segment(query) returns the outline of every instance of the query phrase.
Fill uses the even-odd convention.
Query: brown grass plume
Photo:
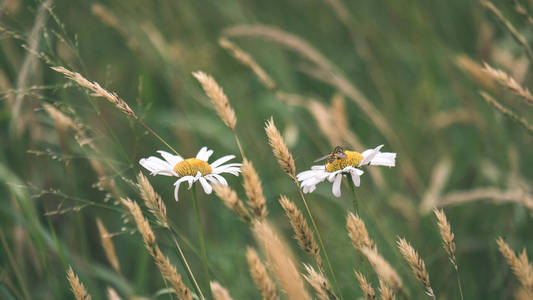
[[[217,112],[217,113],[224,123],[227,126],[234,131],[237,119],[234,111],[229,102],[227,97],[222,88],[218,84],[213,77],[203,72],[199,71],[192,74],[200,83],[204,91],[213,103]]]
[[[318,245],[315,240],[314,235],[309,226],[303,215],[296,205],[285,196],[281,194],[279,202],[285,211],[290,222],[292,228],[295,234],[295,238],[297,241],[300,248],[310,254],[313,258],[319,267],[321,267],[323,263],[320,254],[320,249]]]
[[[156,193],[149,181],[147,177],[142,174],[140,171],[137,177],[137,187],[146,206],[159,223],[163,226],[169,228],[167,220],[166,207],[160,195]]]
[[[332,290],[330,285],[322,273],[315,271],[312,266],[307,265],[303,264],[307,272],[307,275],[303,275],[307,281],[314,289],[318,299],[323,300],[333,300],[338,299]]]
[[[71,289],[74,295],[77,300],[90,300],[92,299],[90,295],[85,288],[83,284],[79,280],[78,276],[74,273],[73,269],[69,265],[69,268],[67,272],[67,278],[71,287]]]
[[[361,252],[361,248],[365,247],[373,250],[377,250],[377,247],[373,240],[370,238],[368,232],[364,223],[362,219],[357,215],[350,212],[347,216],[346,223],[346,227],[348,231],[349,236],[355,249],[359,252]]]
[[[251,209],[255,217],[259,220],[263,220],[267,216],[266,201],[263,191],[261,181],[252,163],[244,158],[241,168],[241,172],[243,177],[243,184],[248,200],[248,205]]]
[[[399,250],[411,268],[416,277],[421,284],[425,287],[427,295],[435,299],[436,299],[430,283],[429,276],[426,269],[424,261],[420,257],[413,247],[404,239],[400,238],[397,242]]]
[[[214,299],[217,300],[233,300],[229,293],[221,284],[216,281],[212,281],[210,282],[210,286]]]
[[[372,266],[378,277],[390,286],[393,290],[397,291],[401,289],[403,285],[402,281],[398,274],[384,258],[374,250],[367,247],[362,247],[361,252],[365,255]]]
[[[270,277],[265,266],[254,249],[249,246],[246,251],[246,255],[251,275],[254,281],[264,300],[279,300],[276,290],[276,286]]]
[[[239,199],[236,192],[228,186],[219,184],[212,187],[216,195],[221,199],[223,203],[243,220],[246,222],[251,222],[252,218],[248,210],[245,206],[243,202]]]
[[[278,163],[284,172],[285,172],[294,179],[295,177],[295,165],[294,160],[292,155],[289,151],[287,146],[282,136],[276,126],[274,122],[272,116],[269,121],[266,122],[265,126],[265,130],[269,140],[270,145],[274,154],[278,161]]]
[[[374,290],[372,286],[367,280],[365,276],[360,272],[354,270],[356,278],[358,279],[360,286],[361,290],[362,290],[366,300],[374,300],[376,299],[376,295]]]
[[[63,67],[50,67],[55,71],[63,74],[69,79],[73,81],[79,85],[93,92],[92,96],[98,97],[102,97],[116,106],[120,110],[125,114],[136,119],[138,119],[136,115],[126,102],[122,99],[115,93],[110,92],[101,87],[97,82],[91,82],[85,78],[80,74],[76,72],[73,72]]]
[[[457,271],[458,268],[456,257],[456,247],[454,239],[454,234],[452,233],[450,224],[448,222],[443,210],[439,210],[435,209],[434,213],[437,219],[437,222],[443,243],[443,247],[447,253],[450,260],[454,266]]]
[[[120,267],[118,258],[115,251],[114,245],[112,241],[112,237],[111,236],[102,222],[98,217],[96,220],[97,221],[97,225],[101,240],[102,245],[106,256],[108,260],[114,269],[118,272],[120,272]]]
[[[144,217],[140,208],[137,203],[128,199],[122,199],[123,204],[130,212],[134,218],[137,225],[138,229],[142,236],[146,248],[154,260],[161,274],[166,281],[169,282],[178,297],[183,300],[192,300],[193,298],[189,289],[183,282],[182,278],[170,261],[161,251],[157,245],[155,236],[148,222]]]
[[[499,250],[506,260],[514,274],[520,281],[523,286],[530,294],[530,296],[533,296],[533,266],[529,263],[525,249],[517,256],[514,252],[504,240],[500,237],[498,237],[497,242]]]
[[[282,288],[282,289],[289,299],[299,299],[306,300],[311,298],[305,288],[304,282],[301,277],[293,260],[289,249],[269,224],[265,222],[256,222],[253,229],[255,236],[265,250],[270,267]]]

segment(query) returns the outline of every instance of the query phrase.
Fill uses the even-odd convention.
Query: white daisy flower
[[[178,192],[181,183],[187,181],[190,189],[195,181],[199,181],[205,193],[209,195],[212,191],[212,184],[220,184],[227,185],[227,181],[219,174],[228,173],[238,176],[240,171],[241,163],[237,163],[223,164],[234,158],[234,155],[227,155],[220,158],[209,164],[208,161],[214,150],[210,150],[206,147],[202,147],[194,158],[183,159],[180,155],[174,155],[165,151],[156,151],[165,159],[163,160],[154,156],[140,159],[139,163],[145,168],[150,171],[152,175],[157,175],[174,176],[180,178],[174,183],[175,187],[174,194],[176,201],[178,201]]]
[[[337,197],[341,197],[341,190],[340,186],[343,175],[350,175],[354,185],[358,187],[360,184],[360,177],[364,172],[357,168],[366,165],[372,165],[394,167],[395,165],[396,153],[388,152],[379,152],[383,145],[381,145],[373,149],[366,150],[361,153],[354,151],[343,150],[341,147],[336,147],[334,151],[330,154],[328,159],[325,165],[316,165],[311,167],[311,170],[303,171],[297,175],[297,179],[301,182],[301,186],[304,193],[310,193],[314,191],[317,184],[327,180],[333,183],[332,188],[332,193]]]

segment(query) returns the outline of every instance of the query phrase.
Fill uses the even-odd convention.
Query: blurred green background
[[[293,153],[298,172],[309,168],[314,160],[333,148],[310,112],[310,98],[328,107],[334,98],[342,97],[350,130],[369,148],[385,143],[384,151],[398,152],[397,167],[378,169],[384,181],[378,185],[367,171],[358,190],[362,216],[380,251],[401,274],[414,300],[425,297],[422,289],[394,246],[396,236],[406,237],[424,258],[437,299],[459,299],[455,275],[444,252],[433,215],[420,207],[428,197],[438,202],[453,192],[463,193],[490,188],[490,194],[444,207],[456,238],[458,260],[465,299],[512,299],[520,284],[498,252],[495,240],[500,235],[517,251],[525,247],[533,254],[530,184],[533,175],[532,136],[489,106],[477,93],[484,89],[530,121],[532,108],[476,71],[484,61],[505,70],[527,87],[532,80],[527,56],[506,29],[476,1],[318,1],[185,1],[48,1],[0,0],[0,179],[0,216],[2,244],[0,254],[0,299],[73,299],[64,273],[71,264],[95,300],[104,298],[108,285],[125,298],[132,296],[169,299],[165,285],[126,211],[106,188],[105,180],[113,180],[123,195],[142,202],[132,183],[141,169],[137,161],[167,148],[105,100],[94,98],[48,67],[64,66],[116,93],[148,124],[184,156],[193,156],[204,144],[215,151],[213,158],[239,152],[231,131],[222,122],[191,73],[200,70],[212,75],[224,89],[237,115],[237,131],[245,152],[260,174],[271,221],[281,230],[303,263],[311,260],[293,241],[289,223],[277,200],[282,193],[300,205],[297,188],[277,165],[263,130],[264,123],[272,115]],[[235,299],[259,299],[246,264],[245,247],[256,245],[249,229],[214,195],[200,197],[213,277],[228,289]],[[345,90],[311,76],[317,66],[312,61],[272,40],[254,36],[231,36],[231,41],[250,54],[278,84],[275,92],[263,86],[253,73],[217,44],[233,25],[270,25],[305,40],[328,60],[334,68],[376,108],[397,140],[388,138]],[[340,199],[332,197],[329,184],[322,184],[307,197],[323,236],[345,299],[362,297],[352,269],[358,265],[377,286],[377,278],[353,249],[345,228],[345,216],[353,201],[346,185]],[[196,274],[201,274],[201,262],[192,249],[199,249],[190,196],[183,188],[178,204],[173,200],[173,179],[159,176],[149,178],[167,205],[168,215],[185,240],[184,250]],[[113,235],[122,273],[115,272],[105,258],[95,221],[98,216]],[[513,0],[494,3],[527,39],[533,28],[516,10]],[[56,122],[42,106],[47,102],[75,121],[88,136],[84,137]],[[169,235],[154,224],[159,244],[184,276]],[[241,177],[229,177],[229,183],[245,199]],[[441,189],[435,188],[436,165],[445,178]],[[280,96],[280,92],[300,95],[298,105]],[[99,161],[105,169],[103,174],[94,173],[90,160]],[[533,8],[529,1],[520,1],[527,11]],[[438,195],[427,195],[433,186]]]

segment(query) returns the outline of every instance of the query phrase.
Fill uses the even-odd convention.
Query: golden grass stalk
[[[80,282],[78,277],[74,272],[71,266],[69,266],[69,268],[67,272],[67,278],[71,287],[71,289],[74,295],[77,300],[90,300],[92,299],[90,295],[83,285],[84,284]]]
[[[346,221],[346,227],[348,231],[348,234],[351,240],[354,247],[357,251],[361,253],[362,248],[365,247],[376,251],[377,247],[374,241],[370,238],[367,230],[365,225],[363,221],[359,216],[354,214],[350,212],[347,216]]]
[[[272,116],[265,124],[265,130],[269,140],[270,145],[274,154],[278,161],[278,163],[284,172],[288,174],[295,181],[295,165],[294,160],[292,155],[289,151],[287,146],[282,136],[276,126],[274,122]]]
[[[454,234],[452,233],[450,224],[448,222],[443,210],[434,209],[434,213],[437,219],[437,222],[443,243],[443,247],[448,255],[449,258],[453,265],[456,270],[458,269],[456,258],[456,247],[454,239]]]
[[[429,186],[424,195],[420,204],[420,211],[425,214],[430,212],[437,204],[439,198],[451,173],[452,167],[452,160],[446,157],[440,160],[434,168],[433,168]]]
[[[223,202],[225,206],[226,206],[239,216],[243,220],[246,222],[251,222],[252,218],[248,210],[245,206],[243,202],[239,199],[235,191],[228,186],[219,184],[212,187],[215,193]]]
[[[359,282],[361,290],[362,290],[366,300],[374,300],[376,299],[376,295],[374,290],[372,286],[367,280],[365,276],[360,272],[354,270],[355,275]]]
[[[63,67],[50,67],[55,71],[63,74],[69,79],[73,81],[82,87],[90,90],[94,93],[92,95],[96,97],[101,97],[105,99],[113,104],[120,110],[125,114],[136,119],[138,119],[136,115],[126,102],[122,99],[115,93],[111,93],[103,88],[96,82],[91,82],[85,78],[79,73],[70,71]]]
[[[140,119],[137,116],[124,100],[119,97],[116,93],[112,93],[108,91],[103,88],[96,82],[91,82],[85,78],[79,73],[70,71],[63,67],[50,67],[55,71],[63,74],[69,79],[73,81],[82,87],[94,92],[90,95],[97,97],[101,97],[107,100],[113,104],[126,115],[134,119],[154,136],[164,144],[175,153],[178,154],[178,152],[171,146],[151,128],[147,125]]]
[[[99,231],[102,245],[106,256],[108,260],[114,269],[118,272],[120,272],[120,268],[119,261],[117,257],[112,239],[106,228],[103,224],[99,218],[96,219],[97,223],[98,231]]]
[[[241,168],[241,172],[243,176],[243,184],[248,200],[248,204],[252,211],[254,216],[259,220],[264,220],[267,215],[266,202],[263,192],[261,181],[252,163],[244,158]]]
[[[320,271],[320,273],[314,270],[312,266],[304,264],[304,266],[307,272],[307,275],[303,275],[306,280],[314,289],[316,294],[320,300],[333,300],[337,298],[332,289],[330,285],[324,276]]]
[[[514,93],[524,99],[528,104],[533,105],[533,96],[528,89],[523,87],[513,78],[502,70],[493,68],[488,64],[484,62],[484,66],[483,70],[491,77],[502,85],[509,89]]]
[[[159,224],[167,228],[169,227],[167,220],[166,207],[160,195],[156,193],[153,187],[146,176],[144,176],[142,172],[139,172],[137,179],[137,187],[141,196],[146,206],[152,214],[156,219]]]
[[[532,265],[528,262],[527,254],[525,249],[517,256],[514,252],[504,240],[500,236],[496,241],[498,245],[500,251],[506,260],[514,274],[518,278],[522,285],[530,294],[530,296],[533,296],[533,269]]]
[[[400,290],[404,284],[398,274],[384,258],[374,250],[367,247],[362,247],[361,252],[365,255],[372,266],[378,277],[386,283],[392,288],[396,291]]]
[[[307,222],[303,216],[301,212],[293,202],[289,200],[286,196],[282,195],[281,194],[279,202],[285,211],[289,220],[299,246],[303,250],[310,254],[313,258],[317,264],[320,270],[323,264],[322,259],[320,255],[320,249],[318,245],[315,240],[314,235],[309,226]]]
[[[474,80],[484,88],[486,89],[493,90],[496,88],[496,84],[492,78],[486,74],[483,68],[480,64],[469,57],[465,55],[458,55],[455,60],[455,64],[460,68],[471,76],[473,80]]]
[[[108,300],[121,300],[121,298],[118,294],[113,288],[109,287],[108,287],[106,292]]]
[[[212,281],[210,282],[210,286],[214,299],[217,300],[233,300],[229,293],[221,284],[216,281]]]
[[[381,295],[381,299],[384,300],[394,300],[395,298],[394,292],[383,280],[379,280],[379,285],[380,283],[379,290],[379,291]]]
[[[237,119],[234,111],[229,102],[227,97],[222,88],[218,84],[213,77],[203,72],[199,71],[192,73],[195,78],[199,81],[203,89],[206,94],[210,99],[215,106],[217,113],[224,123],[227,126],[234,131]]]
[[[288,247],[284,243],[269,224],[263,221],[264,222],[255,222],[253,230],[255,236],[266,252],[269,265],[277,280],[280,284],[284,293],[286,294],[289,299],[300,299],[305,300],[311,298],[307,291],[306,291],[304,283],[298,271]]]
[[[222,37],[219,41],[219,45],[228,51],[233,57],[244,65],[251,69],[256,76],[257,76],[261,83],[271,90],[276,90],[276,84],[271,78],[264,70],[249,54],[227,39]]]
[[[259,257],[256,251],[252,248],[248,247],[246,251],[246,255],[251,275],[253,279],[256,286],[260,292],[264,300],[279,300],[276,290],[276,286],[270,277],[264,264]]]
[[[429,276],[426,269],[424,261],[420,257],[413,247],[404,239],[400,238],[397,242],[399,250],[411,268],[417,279],[426,289],[426,294],[434,299],[436,299],[432,288],[430,283]]]
[[[129,199],[122,199],[123,204],[130,212],[134,218],[137,225],[138,229],[142,236],[145,246],[149,253],[153,258],[161,274],[165,280],[169,282],[177,296],[181,299],[186,300],[192,300],[193,298],[189,289],[183,282],[181,276],[177,271],[175,267],[171,264],[169,259],[163,254],[157,245],[155,236],[148,222],[143,216],[140,208],[137,203],[132,201]]]
[[[484,100],[506,116],[507,117],[516,123],[517,123],[523,127],[529,134],[533,135],[533,127],[526,119],[519,116],[517,114],[501,104],[493,98],[488,94],[484,92],[480,92],[480,94]]]
[[[524,36],[520,34],[516,28],[512,24],[502,13],[493,3],[487,0],[480,0],[481,5],[490,11],[506,29],[510,32],[513,37],[524,49],[531,62],[533,60],[533,52]]]

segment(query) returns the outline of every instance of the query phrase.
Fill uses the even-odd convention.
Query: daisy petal
[[[341,196],[341,191],[340,186],[342,178],[343,175],[338,173],[334,180],[332,187],[332,192],[334,196],[339,197]]]
[[[221,176],[217,174],[211,174],[210,177],[212,177],[216,179],[219,183],[224,185],[228,185],[228,184],[224,177]]]
[[[211,194],[212,190],[212,187],[207,181],[204,177],[200,177],[199,180],[203,188],[205,193],[207,194]]]
[[[396,153],[389,152],[385,152],[383,153],[379,153],[374,157],[370,163],[370,165],[382,166],[395,167],[395,165]]]
[[[158,151],[157,151],[170,165],[174,166],[178,163],[182,161],[183,161],[183,159],[182,157],[178,155],[174,155],[165,151],[161,150],[160,150]]]
[[[359,187],[360,185],[360,176],[357,171],[357,169],[354,169],[356,170],[350,172],[353,183],[356,187]]]
[[[180,200],[178,198],[178,196],[179,188],[182,182],[186,181],[188,176],[178,179],[174,184],[175,185],[174,196],[176,201]]]
[[[216,160],[212,163],[210,164],[213,169],[216,168],[226,162],[236,157],[234,156],[236,155],[226,155]]]
[[[172,167],[169,163],[156,157],[152,156],[147,158],[143,158],[139,160],[139,164],[151,172],[152,175],[159,175],[157,174],[168,176],[173,176],[174,174]]]
[[[369,149],[362,152],[361,154],[363,157],[363,159],[359,165],[360,166],[366,165],[370,163],[375,156],[379,153],[380,153],[380,149],[385,145],[380,145],[373,149]]]
[[[205,154],[206,153],[208,148],[204,146],[205,147],[202,147],[199,151],[196,156],[197,159],[204,160],[203,158]]]

